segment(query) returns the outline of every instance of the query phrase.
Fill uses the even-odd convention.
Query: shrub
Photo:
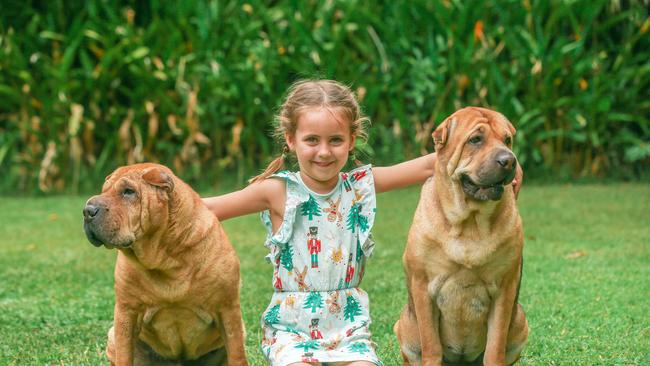
[[[650,164],[650,61],[648,0],[626,2],[610,1],[422,1],[406,2],[316,1],[292,2],[183,1],[170,4],[157,1],[55,1],[3,4],[0,49],[0,168],[4,174],[0,190],[42,191],[75,190],[93,186],[117,165],[147,160],[166,163],[191,182],[209,180],[224,171],[236,171],[241,181],[244,173],[263,165],[276,151],[270,136],[272,117],[287,87],[296,79],[308,77],[334,78],[353,86],[373,124],[367,150],[376,163],[393,163],[432,150],[430,133],[445,116],[464,105],[482,105],[502,111],[518,128],[516,144],[520,160],[527,170],[565,172],[570,176],[637,175]]]

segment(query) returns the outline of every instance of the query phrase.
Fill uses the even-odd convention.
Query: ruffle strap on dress
[[[261,219],[267,230],[267,237],[264,245],[269,249],[269,253],[265,258],[270,262],[274,264],[280,254],[282,248],[287,245],[293,234],[293,229],[296,216],[296,212],[300,204],[309,200],[309,194],[300,188],[300,181],[295,172],[281,171],[270,176],[270,178],[280,178],[286,181],[286,197],[285,210],[283,220],[277,231],[273,233],[272,223],[270,217],[270,213],[268,210],[261,212]]]
[[[365,257],[369,257],[372,255],[375,245],[371,232],[373,227],[376,213],[376,198],[374,182],[374,177],[372,173],[371,165],[365,165],[343,174],[344,183],[344,189],[349,190],[353,194],[360,199],[355,198],[353,206],[350,211],[358,209],[358,212],[349,212],[348,215],[358,215],[359,217],[355,219],[355,223],[359,242]],[[345,218],[350,222],[350,217]],[[357,208],[353,207],[358,204]]]

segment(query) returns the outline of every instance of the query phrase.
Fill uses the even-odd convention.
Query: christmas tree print
[[[267,324],[275,324],[279,323],[279,316],[280,304],[276,304],[278,305],[273,306],[265,316],[264,319]]]
[[[361,310],[360,304],[357,302],[355,298],[348,294],[346,304],[344,310],[344,318],[345,320],[349,320],[350,322],[354,322],[354,317],[359,315],[362,313]]]
[[[321,216],[321,211],[319,206],[316,200],[310,194],[308,202],[303,202],[300,206],[300,211],[302,216],[308,216],[309,221],[313,220],[314,215],[315,216]]]
[[[310,339],[311,340],[306,340],[297,344],[296,344],[295,348],[302,348],[305,353],[310,351],[308,350],[313,349],[315,350],[320,348],[319,343],[318,341]]]
[[[305,300],[304,304],[303,309],[307,309],[311,308],[311,313],[315,313],[317,309],[323,308],[323,299],[321,293],[311,291]]]
[[[285,331],[293,334],[298,335],[300,334],[300,332],[294,328],[289,326],[286,326],[285,329]]]
[[[361,204],[355,203],[351,208],[348,215],[347,222],[347,229],[352,231],[354,234],[356,226],[359,226],[360,230],[363,232],[367,231],[369,227],[368,223],[368,219],[360,213],[361,209]]]
[[[370,352],[369,348],[367,344],[362,342],[356,342],[352,344],[347,348],[352,352],[356,352],[358,353],[365,354],[366,352]]]
[[[282,266],[288,271],[291,272],[293,269],[293,250],[290,244],[286,244],[282,249],[280,254],[280,258]]]
[[[361,261],[363,257],[363,253],[359,238],[357,236],[357,240],[356,257],[356,261],[359,262]]]

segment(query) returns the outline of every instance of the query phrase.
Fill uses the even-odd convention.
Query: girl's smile
[[[293,136],[286,132],[285,139],[290,149],[296,153],[302,179],[305,184],[312,190],[318,193],[326,193],[332,190],[338,181],[338,174],[347,162],[349,151],[353,148],[356,137],[350,133],[350,122],[342,118],[342,114],[335,109],[316,107],[303,111],[298,119],[297,127]]]
[[[313,163],[321,167],[326,167],[334,163],[332,162],[318,162],[316,161]]]

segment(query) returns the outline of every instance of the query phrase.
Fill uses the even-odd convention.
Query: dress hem
[[[325,363],[346,362],[367,361],[372,363],[378,366],[384,366],[382,362],[376,358],[368,357],[333,357],[335,358],[323,359],[318,359],[318,361],[314,361],[321,364]],[[293,363],[304,363],[302,356],[298,358],[292,357],[293,358],[288,358],[277,361],[272,362],[267,359],[267,360],[271,366],[285,366],[290,365]],[[311,363],[312,362],[306,362]]]

